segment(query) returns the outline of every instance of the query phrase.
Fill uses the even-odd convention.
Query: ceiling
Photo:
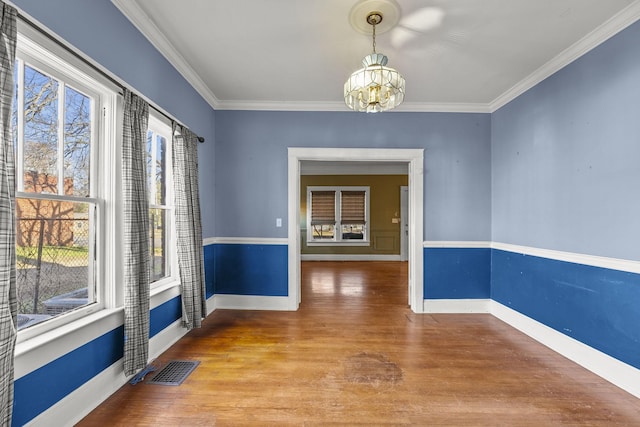
[[[342,94],[344,82],[351,73],[361,67],[360,60],[373,49],[371,37],[354,29],[348,19],[355,4],[379,0],[183,0],[111,0],[215,109],[309,110],[347,111]],[[486,112],[493,111],[619,31],[640,18],[640,0],[397,0],[399,20],[395,27],[377,37],[377,51],[388,55],[389,65],[401,72],[406,80],[406,97],[398,111],[453,111]]]

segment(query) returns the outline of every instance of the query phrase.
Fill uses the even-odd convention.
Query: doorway
[[[300,174],[301,162],[306,161],[345,162],[370,162],[383,164],[387,162],[403,162],[407,164],[409,181],[408,196],[409,201],[408,224],[411,233],[407,235],[408,243],[409,278],[408,283],[409,304],[412,310],[417,313],[424,313],[423,300],[423,251],[422,247],[423,225],[423,167],[424,163],[423,154],[424,149],[364,149],[342,148],[306,148],[290,147],[288,151],[288,261],[289,265],[288,306],[289,310],[297,310],[301,299],[300,254],[301,239],[300,226]]]

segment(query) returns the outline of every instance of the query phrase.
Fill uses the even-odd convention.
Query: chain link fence
[[[16,254],[18,311],[21,316],[19,320],[23,327],[35,320],[41,321],[51,316],[55,316],[88,303],[89,265],[89,219],[85,216],[70,218],[18,218],[17,223],[18,230]]]

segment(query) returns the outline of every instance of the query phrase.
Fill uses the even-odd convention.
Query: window
[[[364,236],[366,221],[366,192],[363,190],[356,190],[352,191],[344,190],[340,192],[341,230],[341,235],[343,240],[363,240]]]
[[[335,231],[336,217],[335,213],[336,201],[336,190],[325,191],[320,189],[315,191],[310,191],[308,198],[311,202],[310,219],[309,223],[311,227],[312,236],[313,240],[322,240],[327,239],[334,240],[335,236]]]
[[[150,219],[150,264],[151,268],[150,281],[153,286],[159,285],[164,279],[173,278],[173,272],[177,270],[173,264],[175,256],[172,232],[174,221],[172,182],[171,133],[171,127],[163,122],[152,114],[149,119],[149,128],[147,136],[147,177],[149,197]]]
[[[369,187],[338,187],[308,186],[307,191],[307,243],[312,244],[332,243],[349,244],[368,244],[369,238],[367,223],[369,212]]]
[[[108,168],[100,169],[100,159],[106,152],[104,146],[108,112],[112,109],[114,93],[94,79],[24,36],[19,36],[14,76],[15,96],[13,104],[12,123],[16,164],[16,251],[18,315],[18,330],[45,323],[55,325],[83,316],[104,306],[104,281],[97,266],[104,260],[106,246],[103,230],[105,226],[103,207],[106,194],[104,187],[98,185]]]

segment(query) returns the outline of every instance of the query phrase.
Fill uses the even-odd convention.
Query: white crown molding
[[[390,113],[397,112],[432,112],[455,113],[489,113],[491,112],[489,104],[479,103],[435,103],[413,102],[405,102],[390,112]]]
[[[416,103],[406,102],[391,112],[444,112],[467,113],[492,113],[508,103],[627,27],[640,19],[640,0],[636,0],[627,7],[571,46],[489,103]],[[299,111],[348,111],[343,102],[275,101],[243,101],[219,100],[203,81],[198,74],[135,2],[124,0],[110,0],[123,14],[177,70],[215,110]]]
[[[259,111],[349,111],[343,102],[335,102],[331,101],[323,102],[319,101],[315,102],[303,101],[276,101],[226,100],[221,100],[218,105],[217,110]]]
[[[221,100],[217,105],[217,110],[227,110],[268,111],[300,111],[351,112],[342,101],[337,102],[331,101],[324,102],[294,101],[227,101]],[[489,104],[473,103],[416,103],[405,102],[395,109],[386,113],[411,112],[446,112],[469,113],[491,113]]]
[[[138,5],[135,1],[121,0],[110,0],[120,11],[176,69],[194,88],[205,100],[212,108],[217,109],[220,101],[216,97],[193,68],[189,64],[173,45],[167,39],[154,23]]]
[[[640,0],[635,1],[568,48],[563,51],[551,60],[509,89],[489,104],[489,112],[494,112],[535,86],[544,80],[563,68],[598,46],[635,22],[640,18]]]

